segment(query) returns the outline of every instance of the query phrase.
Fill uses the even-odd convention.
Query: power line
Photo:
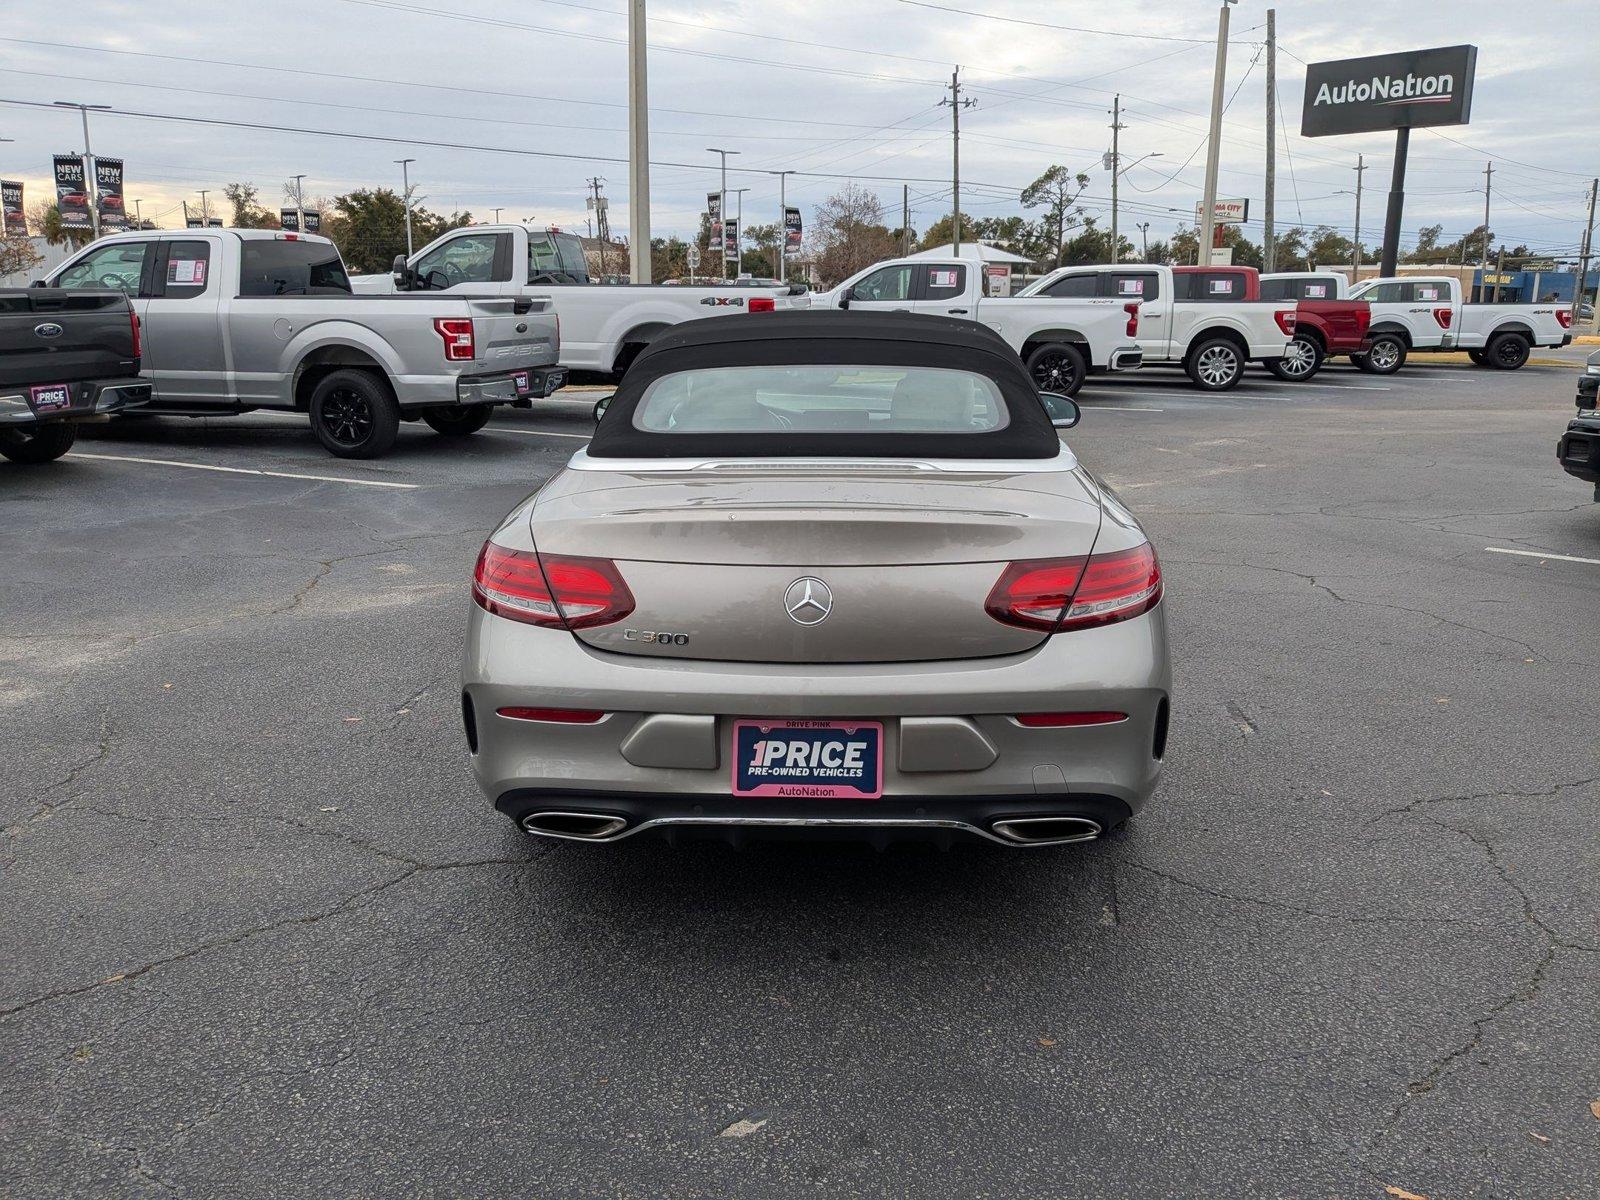
[[[988,13],[928,2],[928,0],[899,0],[905,4],[922,8],[1009,23],[1061,31],[1143,40],[1207,44],[1210,40],[1152,34],[1134,33],[1065,25]]]

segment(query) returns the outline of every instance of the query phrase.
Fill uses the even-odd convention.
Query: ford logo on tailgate
[[[52,339],[61,336],[65,329],[57,323],[46,322],[35,326],[34,332],[39,338]]]

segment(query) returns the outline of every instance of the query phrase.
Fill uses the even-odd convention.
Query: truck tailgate
[[[478,360],[488,370],[512,369],[555,364],[559,356],[559,325],[550,300],[542,298],[496,297],[492,298],[464,298],[462,302],[473,322]]]
[[[86,291],[38,288],[0,291],[0,392],[37,385],[70,383],[135,376],[139,369],[132,314],[126,297],[119,291]]]

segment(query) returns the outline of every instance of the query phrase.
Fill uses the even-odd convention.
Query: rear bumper
[[[0,426],[34,425],[41,422],[80,421],[143,406],[150,401],[152,393],[150,384],[137,378],[90,381],[68,385],[71,402],[66,408],[36,411],[30,400],[30,389],[0,390]]]
[[[1567,430],[1558,443],[1557,458],[1564,471],[1578,479],[1600,486],[1600,420],[1580,419],[1571,422]]]
[[[1099,797],[1123,807],[1113,824],[1145,804],[1157,784],[1164,754],[1171,682],[1164,608],[1116,625],[1058,636],[1022,655],[940,662],[836,665],[707,662],[615,654],[591,649],[567,633],[525,626],[473,609],[463,673],[464,708],[474,774],[485,795],[505,811],[525,812],[535,798],[590,793],[626,798],[633,816],[682,816],[685,803],[709,824],[722,812],[754,817],[790,815],[786,800],[730,796],[732,728],[739,718],[858,718],[883,722],[883,799],[814,801],[824,814],[871,824],[898,803],[927,805],[932,797],[961,806],[992,800],[1050,805],[1059,813],[1082,797]],[[1015,713],[1108,710],[1128,714],[1125,721],[1080,727],[1024,728]],[[596,710],[606,715],[591,725],[533,722],[498,716],[508,705]]]
[[[559,367],[538,367],[486,376],[462,377],[457,381],[457,402],[463,405],[512,403],[519,400],[549,397],[567,382],[567,370]]]
[[[1108,363],[1108,370],[1115,371],[1135,370],[1142,366],[1143,360],[1143,350],[1137,346],[1121,347],[1111,353]]]

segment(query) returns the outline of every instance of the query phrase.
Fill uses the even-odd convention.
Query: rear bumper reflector
[[[1074,712],[1017,714],[1013,719],[1020,725],[1031,728],[1052,728],[1075,727],[1110,724],[1128,720],[1128,713],[1105,711]]]
[[[606,715],[603,711],[510,706],[496,709],[497,715],[516,720],[554,723],[577,724],[592,724],[598,722]]]

